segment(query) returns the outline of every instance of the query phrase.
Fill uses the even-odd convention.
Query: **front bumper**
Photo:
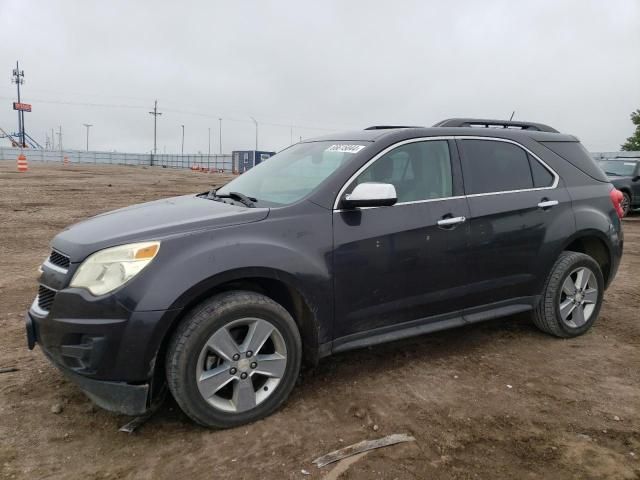
[[[75,383],[99,406],[107,410],[128,415],[139,415],[145,412],[162,389],[164,381],[161,369],[156,369],[156,360],[165,336],[179,310],[149,311],[129,311],[109,298],[97,299],[90,297],[86,292],[64,289],[57,292],[50,310],[44,311],[38,307],[38,297],[25,316],[27,343],[30,350],[38,344],[47,358],[70,380]]]
[[[150,383],[131,384],[126,382],[100,380],[77,373],[71,368],[61,363],[48,349],[43,346],[39,336],[40,328],[38,319],[27,312],[25,318],[27,341],[29,349],[33,349],[36,343],[40,343],[44,354],[63,374],[66,378],[78,385],[83,392],[98,406],[107,410],[128,415],[139,415],[145,413],[148,409],[151,401],[150,388]],[[64,355],[63,358],[67,357],[77,360],[92,350],[85,344],[75,350],[71,349],[72,356]]]

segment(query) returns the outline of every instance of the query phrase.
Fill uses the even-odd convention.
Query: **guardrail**
[[[22,151],[27,157],[28,161],[35,161],[63,163],[66,157],[68,163],[103,164],[128,165],[143,165],[150,166],[152,162],[152,155],[136,153],[71,150],[22,149],[10,147],[0,147],[0,160],[15,160]],[[215,154],[210,155],[204,154],[155,154],[153,158],[153,165],[171,168],[191,168],[195,166],[228,172],[232,171],[232,156],[228,154],[219,155]]]

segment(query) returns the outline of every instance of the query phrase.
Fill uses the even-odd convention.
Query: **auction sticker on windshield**
[[[363,145],[333,145],[326,149],[327,152],[331,151],[332,152],[352,153],[356,153],[366,147]]]

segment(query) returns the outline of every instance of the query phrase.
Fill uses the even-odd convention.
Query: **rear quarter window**
[[[596,180],[603,182],[608,182],[609,180],[597,163],[579,142],[539,142],[544,146],[561,157],[586,174]]]
[[[531,168],[531,172],[533,177],[534,187],[539,188],[549,187],[553,185],[554,177],[551,172],[544,167],[541,163],[530,155],[528,155],[529,160]]]

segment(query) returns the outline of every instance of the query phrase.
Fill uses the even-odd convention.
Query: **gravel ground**
[[[0,161],[0,357],[0,368],[17,367],[18,371],[0,374],[0,478],[131,478],[172,479],[176,478],[287,479],[309,478],[384,479],[547,479],[640,479],[640,320],[636,307],[640,302],[640,215],[625,221],[625,252],[618,276],[606,295],[599,321],[589,333],[577,339],[559,340],[538,332],[523,315],[339,355],[322,361],[317,368],[305,372],[287,404],[273,416],[248,426],[225,431],[206,430],[191,423],[170,398],[153,418],[132,436],[117,431],[128,419],[96,408],[44,358],[39,349],[27,351],[22,317],[36,293],[37,268],[48,253],[48,242],[61,228],[91,215],[143,201],[203,190],[229,180],[222,175],[134,167],[31,165],[28,173],[17,174],[14,161]],[[417,441],[373,451],[354,460],[318,469],[310,463],[314,458],[340,447],[392,433],[410,433]]]

